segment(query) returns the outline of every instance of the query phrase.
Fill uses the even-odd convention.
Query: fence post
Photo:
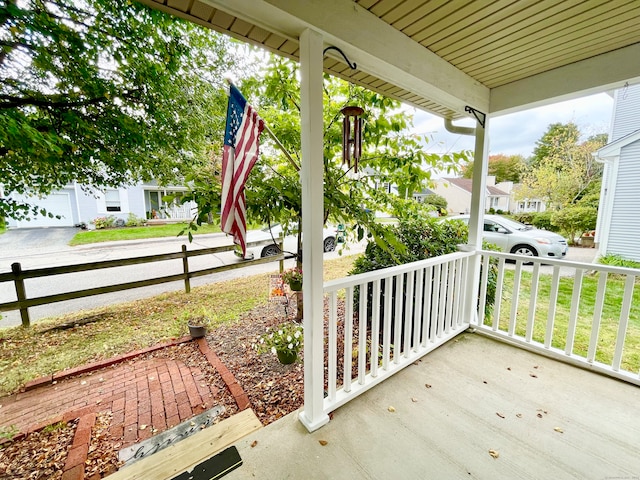
[[[185,244],[182,244],[182,250],[183,258],[182,257],[183,264],[183,271],[185,276],[184,280],[186,293],[190,293],[190,285],[189,270],[188,261],[187,248]]]
[[[11,268],[14,275],[14,283],[18,302],[22,302],[26,300],[26,294],[25,290],[24,281],[22,274],[21,264],[17,262],[11,265]],[[23,327],[30,327],[30,320],[27,306],[26,308],[21,306],[20,309],[20,313]]]

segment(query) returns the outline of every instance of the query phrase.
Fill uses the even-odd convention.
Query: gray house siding
[[[640,177],[640,140],[621,149],[621,154],[619,160],[617,180],[615,184],[615,193],[611,217],[608,241],[605,252],[600,252],[601,254],[612,253],[640,262],[640,245],[638,241],[640,234],[640,191],[638,184]]]
[[[635,85],[616,90],[614,97],[614,108],[612,122],[611,134],[609,140],[610,143],[632,133],[640,128],[640,85]]]

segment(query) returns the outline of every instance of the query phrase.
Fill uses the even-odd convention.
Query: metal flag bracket
[[[356,63],[351,63],[350,61],[345,54],[341,49],[335,46],[327,46],[323,51],[323,56],[325,55],[328,50],[336,50],[337,52],[341,54],[347,64],[351,69],[355,70],[357,67]]]
[[[485,129],[486,114],[474,108],[467,105],[464,110],[465,110],[465,112],[473,114],[476,119],[481,125]]]

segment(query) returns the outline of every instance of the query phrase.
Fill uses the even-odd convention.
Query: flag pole
[[[268,125],[263,120],[264,124],[264,129],[274,141],[279,148],[284,154],[285,156],[296,171],[300,171],[300,167],[295,161],[279,140],[275,135]],[[232,85],[237,88],[231,80],[228,77],[226,80],[229,85]]]

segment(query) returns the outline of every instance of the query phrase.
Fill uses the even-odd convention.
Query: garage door
[[[24,220],[18,222],[18,228],[39,227],[66,226],[74,226],[70,197],[69,193],[56,193],[50,195],[44,199],[36,202],[55,215],[59,215],[63,218],[58,219],[39,215],[33,218],[29,221]]]

